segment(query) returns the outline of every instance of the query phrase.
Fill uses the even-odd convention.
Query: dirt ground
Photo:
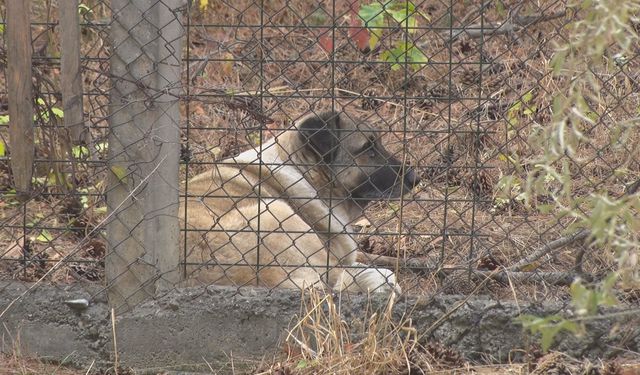
[[[436,375],[455,374],[475,374],[479,375],[504,374],[524,375],[529,374],[587,374],[612,375],[635,375],[640,374],[640,364],[616,362],[599,363],[581,362],[567,358],[563,358],[561,354],[552,353],[529,365],[525,364],[514,364],[487,366],[479,366],[467,365],[459,367],[455,366],[440,364],[435,361],[421,369],[420,373]],[[30,359],[25,357],[0,355],[0,373],[7,375],[97,375],[116,374],[111,370],[96,370],[91,366],[87,368],[75,368],[64,365],[48,363],[41,360]],[[279,363],[268,366],[270,368],[259,368],[249,373],[265,375],[324,373],[318,369],[302,369],[299,362]],[[135,375],[134,371],[122,368],[117,371],[121,375]],[[172,375],[176,372],[159,371],[153,375]],[[210,374],[215,373],[212,368]]]

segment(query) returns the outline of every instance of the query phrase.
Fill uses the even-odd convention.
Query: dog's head
[[[352,117],[345,113],[327,112],[306,117],[297,125],[303,146],[314,155],[320,168],[326,168],[334,186],[342,189],[346,194],[346,198],[352,199],[361,207],[374,200],[390,198],[398,198],[403,193],[408,193],[419,181],[414,171],[388,152],[381,144],[380,139],[382,132],[373,129],[359,120]]]

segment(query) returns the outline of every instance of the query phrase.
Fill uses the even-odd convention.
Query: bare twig
[[[357,254],[357,261],[365,264],[393,268],[397,265],[401,268],[420,271],[444,272],[468,269],[465,267],[453,267],[439,265],[438,263],[431,259],[423,258],[418,258],[400,259],[388,256],[370,254],[358,251]]]
[[[520,26],[525,27],[541,22],[546,22],[551,20],[560,18],[565,17],[567,13],[566,9],[561,11],[549,14],[536,14],[528,16],[522,16],[517,15],[513,17],[514,23]]]
[[[530,272],[510,271],[504,270],[499,272],[491,271],[473,271],[473,274],[483,277],[488,277],[500,282],[507,284],[511,281],[517,281],[518,283],[535,282],[543,282],[550,285],[563,286],[569,286],[578,277],[591,281],[593,277],[589,275],[580,274],[573,272]]]
[[[85,374],[85,375],[89,375],[90,374],[93,367],[95,363],[95,359],[94,359],[87,370]]]
[[[517,11],[514,11],[512,16],[503,22],[495,24],[473,25],[457,29],[453,29],[449,42],[452,42],[459,38],[461,35],[465,34],[472,38],[477,38],[495,35],[507,34],[518,31],[522,29],[540,22],[544,22],[563,17],[566,15],[566,9],[552,14],[537,14],[523,17],[519,16]],[[451,33],[447,30],[447,34]]]
[[[586,240],[591,235],[591,231],[587,229],[582,229],[572,234],[558,239],[557,239],[539,248],[529,255],[507,268],[510,271],[520,271],[525,267],[551,252],[575,242]],[[627,186],[623,195],[631,195],[636,193],[640,187],[640,179]],[[584,255],[584,249],[581,249],[576,255],[576,261],[575,259],[577,273],[583,276],[582,273],[581,263]]]
[[[111,313],[112,333],[113,337],[114,357],[114,371],[115,375],[118,375],[118,352],[117,347],[116,332],[115,313],[115,309],[111,307]]]
[[[637,180],[626,187],[625,192],[626,195],[632,195],[636,193],[640,188],[640,179]]]
[[[521,283],[526,282],[536,282],[543,281],[548,284],[562,286],[570,285],[577,276],[590,280],[594,278],[589,275],[585,275],[579,272],[528,272],[516,270],[503,269],[496,271],[471,270],[471,275],[483,278],[490,278],[503,283],[508,284],[510,279]],[[358,252],[357,257],[357,261],[365,264],[393,268],[398,264],[403,269],[422,272],[432,272],[440,276],[446,276],[455,271],[469,271],[467,266],[439,265],[433,259],[415,258],[403,260],[399,260],[395,257],[368,254],[362,252]],[[568,241],[571,237],[567,237],[560,240]]]
[[[582,229],[568,236],[562,237],[540,247],[524,258],[507,268],[507,270],[514,271],[520,271],[532,263],[551,252],[572,243],[584,240],[591,235],[591,231],[586,229]]]
[[[216,373],[209,362],[203,357],[205,356],[201,356],[202,360],[205,362],[212,374]]]

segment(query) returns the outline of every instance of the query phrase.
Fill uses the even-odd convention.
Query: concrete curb
[[[263,358],[269,358],[281,350],[283,334],[300,309],[301,297],[299,292],[284,290],[243,289],[240,295],[236,288],[218,287],[174,289],[156,300],[144,302],[134,310],[117,317],[116,332],[119,360],[122,365],[139,369],[205,370],[205,360],[219,372],[231,372],[231,357],[236,371],[247,366],[254,366]],[[9,353],[18,345],[23,354],[59,361],[65,360],[85,368],[93,361],[102,367],[113,366],[113,346],[109,308],[99,286],[86,284],[74,284],[66,286],[41,285],[14,305],[1,320],[4,325],[2,352]],[[440,296],[430,299],[413,298],[397,301],[393,314],[398,318],[410,313],[415,328],[421,333],[432,327],[428,337],[458,350],[470,360],[503,362],[521,359],[529,339],[514,319],[520,312],[542,314],[566,313],[558,304],[518,306],[509,301],[494,301],[480,297]],[[571,335],[560,335],[555,348],[575,357],[610,358],[625,350],[640,352],[640,325],[631,321],[638,317],[625,315],[613,319],[590,322],[586,336],[579,339]],[[364,310],[386,305],[384,298],[375,298],[368,302],[366,296],[349,295],[342,298],[341,309],[345,321],[355,324],[362,319]],[[0,282],[0,306],[1,310],[30,286],[24,283]],[[91,299],[90,306],[81,312],[73,309],[63,302],[79,298]],[[452,306],[461,306],[451,313]]]

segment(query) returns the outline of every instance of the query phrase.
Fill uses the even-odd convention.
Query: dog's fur
[[[251,149],[214,167],[187,182],[187,278],[193,283],[244,285],[297,288],[314,285],[327,285],[336,290],[398,291],[394,273],[386,269],[366,268],[356,262],[357,244],[350,234],[349,224],[361,215],[365,206],[372,200],[398,197],[412,189],[417,182],[415,175],[381,146],[378,133],[362,122],[353,120],[347,113],[326,112],[307,116],[263,146],[261,152]]]

